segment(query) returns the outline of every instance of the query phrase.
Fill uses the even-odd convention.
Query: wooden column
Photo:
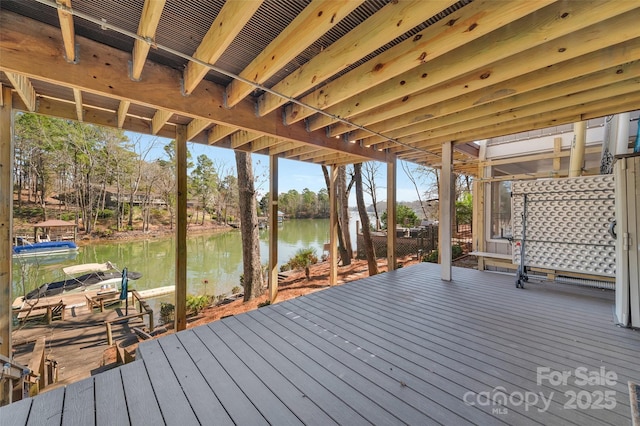
[[[480,164],[478,173],[479,179],[474,180],[473,185],[473,195],[472,238],[473,250],[477,252],[486,252],[485,222],[486,218],[485,207],[485,190],[484,171],[485,167]],[[478,270],[484,270],[485,265],[483,256],[478,256]]]
[[[176,162],[177,188],[176,225],[175,292],[175,330],[180,331],[186,329],[187,263],[187,247],[186,243],[187,231],[187,148],[186,141],[187,130],[185,125],[178,125],[176,128]]]
[[[439,207],[439,249],[441,265],[441,279],[445,281],[451,281],[452,277],[452,245],[451,247],[452,235],[453,203],[453,165],[452,161],[453,157],[453,146],[452,142],[445,142],[442,146],[442,166],[440,182]]]
[[[553,170],[553,177],[555,178],[559,177],[560,172],[561,168],[561,162],[562,140],[561,136],[554,138],[554,147]]]
[[[270,155],[270,184],[269,223],[269,275],[268,279],[269,293],[269,298],[270,302],[274,302],[277,297],[278,287],[278,156]]]
[[[12,344],[11,339],[12,315],[11,316],[12,296],[12,222],[13,180],[12,176],[13,166],[12,111],[12,93],[10,88],[0,86],[1,93],[0,112],[0,244],[1,248],[0,253],[0,355],[11,357]]]
[[[0,248],[0,354],[10,360],[12,353],[12,343],[11,339],[12,325],[12,229],[13,173],[12,102],[12,94],[11,89],[0,85]],[[13,380],[5,380],[0,382],[0,405],[5,405],[11,402]]]
[[[581,175],[584,161],[584,155],[586,143],[586,121],[582,121],[574,123],[574,136],[571,147],[570,158],[569,177],[576,177]]]
[[[334,165],[330,167],[330,189],[329,193],[330,215],[329,262],[330,262],[329,283],[332,286],[337,284],[337,276],[338,254],[337,248],[338,234],[337,200],[337,186],[338,166]]]
[[[387,262],[389,271],[395,270],[397,265],[396,258],[396,199],[397,177],[397,163],[395,159],[392,161],[387,163]]]

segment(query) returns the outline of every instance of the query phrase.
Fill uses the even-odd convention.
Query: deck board
[[[94,377],[96,424],[163,424],[185,426],[189,424],[371,424],[594,425],[629,425],[631,414],[627,381],[640,381],[640,331],[617,327],[613,321],[613,291],[567,285],[529,282],[524,290],[515,288],[513,276],[453,268],[453,282],[441,282],[439,266],[425,263],[378,275],[263,308],[140,344],[138,361]],[[67,404],[83,395],[82,384],[55,390],[0,410],[0,418],[16,418],[16,424],[38,424],[57,425],[70,419]],[[614,405],[604,410],[566,406],[572,393],[594,400],[608,391]],[[578,383],[574,374],[580,366],[592,374],[601,368],[616,375],[612,383]],[[566,383],[537,382],[538,368],[546,367],[555,372],[571,372]],[[500,390],[516,398],[497,405],[481,404],[478,396]],[[547,407],[540,399],[530,406],[518,403],[517,394],[543,396],[551,401]],[[118,418],[107,419],[106,398],[113,392]]]
[[[94,386],[94,378],[89,378],[71,384],[66,387],[64,408],[63,410],[62,425],[67,426],[90,426],[95,425],[95,409]]]

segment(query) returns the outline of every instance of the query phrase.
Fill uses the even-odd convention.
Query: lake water
[[[14,297],[22,295],[32,289],[44,283],[64,279],[63,267],[85,263],[103,263],[110,260],[119,270],[126,267],[131,271],[136,271],[142,273],[142,278],[136,281],[130,281],[131,287],[140,290],[172,285],[175,283],[175,242],[172,237],[135,241],[101,243],[81,247],[76,257],[48,265],[42,260],[14,260],[13,267],[14,289]],[[234,286],[240,286],[239,278],[242,273],[241,235],[239,229],[220,233],[189,236],[187,240],[187,274],[188,294],[205,294],[210,295],[229,294]],[[279,226],[278,239],[278,258],[279,266],[287,262],[299,248],[315,248],[319,258],[323,252],[323,245],[329,241],[329,219],[308,219],[306,220],[287,220]],[[262,230],[260,234],[261,244],[261,260],[264,265],[268,262],[268,230]],[[352,240],[355,248],[355,220],[352,219]]]

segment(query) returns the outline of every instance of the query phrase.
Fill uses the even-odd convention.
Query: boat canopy
[[[76,265],[63,268],[64,273],[68,275],[84,274],[94,272],[104,272],[115,269],[114,265],[110,261],[105,263],[93,263]]]

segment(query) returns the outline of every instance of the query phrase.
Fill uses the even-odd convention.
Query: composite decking
[[[0,425],[45,424],[109,425],[312,424],[514,425],[630,425],[631,418],[627,381],[640,381],[640,332],[614,326],[612,309],[614,292],[547,283],[529,283],[524,290],[515,289],[513,276],[454,268],[452,283],[441,282],[438,266],[424,263],[340,286],[140,344],[138,361],[0,409]],[[551,382],[537,372],[543,367],[556,379],[555,373],[568,372],[566,383]],[[591,375],[591,381],[583,380],[584,373]],[[508,399],[493,398],[502,392]]]

